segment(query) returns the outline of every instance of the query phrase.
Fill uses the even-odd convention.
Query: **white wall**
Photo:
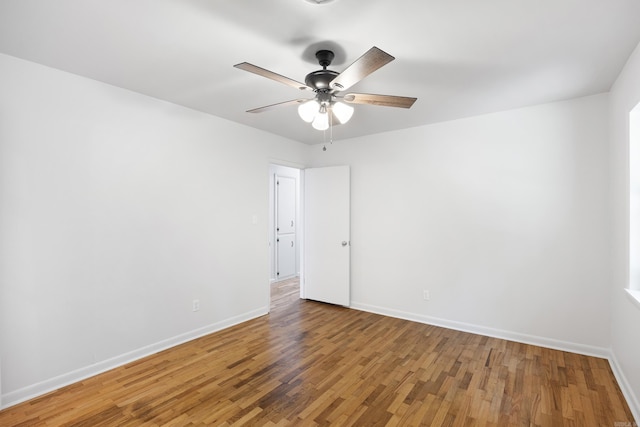
[[[6,406],[30,396],[190,338],[267,312],[269,271],[268,238],[268,161],[277,159],[304,164],[310,147],[198,112],[39,65],[0,55],[0,368],[2,405]],[[192,312],[192,299],[200,299],[200,311]]]
[[[610,344],[609,278],[608,165],[608,94],[576,99],[332,143],[325,152],[314,146],[314,165],[350,164],[352,173],[352,299],[353,307],[441,325],[591,354],[606,355]],[[430,290],[431,301],[423,301],[423,290]]]
[[[640,44],[635,50],[616,82],[611,91],[611,176],[612,236],[613,277],[611,289],[612,311],[612,328],[611,333],[612,349],[616,363],[617,372],[621,385],[625,390],[636,419],[640,422],[640,306],[634,303],[624,290],[629,284],[629,164],[629,113],[640,101]]]

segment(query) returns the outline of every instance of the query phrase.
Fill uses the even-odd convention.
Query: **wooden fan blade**
[[[395,59],[394,57],[374,46],[330,82],[330,87],[338,91],[342,91],[347,89],[378,69],[387,64]]]
[[[372,94],[351,93],[346,95],[342,98],[346,103],[361,104],[367,104],[372,105],[405,108],[410,108],[418,98],[397,96]]]
[[[292,87],[302,90],[313,90],[305,84],[281,75],[276,73],[254,65],[246,62],[242,62],[233,66],[236,68],[256,74],[260,76],[265,77]]]
[[[303,103],[307,101],[309,101],[309,99],[294,99],[296,100],[291,100],[287,101],[256,108],[249,110],[247,110],[247,112],[252,113],[259,113],[270,110],[280,107],[294,105]]]

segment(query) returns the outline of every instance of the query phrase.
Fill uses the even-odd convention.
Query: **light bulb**
[[[313,121],[320,108],[320,106],[316,100],[312,99],[299,105],[298,110],[299,115],[305,122],[310,123]]]
[[[349,121],[353,114],[354,108],[351,106],[341,102],[335,102],[332,107],[333,112],[340,123],[343,124]]]
[[[312,125],[315,129],[320,130],[324,130],[328,129],[329,125],[329,120],[327,112],[325,108],[323,112],[321,112],[317,113],[314,120],[313,121]]]

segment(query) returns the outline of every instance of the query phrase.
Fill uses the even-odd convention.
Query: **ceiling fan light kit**
[[[298,107],[298,113],[302,120],[308,123],[312,123],[313,127],[318,130],[326,130],[330,125],[347,123],[353,115],[354,108],[340,101],[336,101],[332,95],[328,92],[318,92],[316,98],[302,103]],[[337,123],[334,122],[334,117],[337,121]]]
[[[386,95],[349,93],[342,96],[338,92],[345,91],[367,76],[396,58],[376,47],[373,47],[354,62],[341,73],[327,69],[336,55],[330,50],[320,50],[316,52],[316,57],[322,69],[307,74],[304,84],[300,82],[246,62],[234,65],[234,67],[259,75],[301,90],[311,90],[316,94],[315,98],[307,100],[303,99],[292,100],[252,109],[246,112],[259,113],[276,107],[292,105],[298,105],[298,113],[302,120],[311,124],[314,129],[325,130],[334,125],[347,123],[351,118],[354,112],[354,108],[344,102],[352,104],[364,104],[404,108],[410,108],[417,98]],[[315,3],[321,3],[311,0],[306,0]]]

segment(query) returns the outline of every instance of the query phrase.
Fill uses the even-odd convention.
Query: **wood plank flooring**
[[[203,425],[310,426],[600,426],[613,427],[618,423],[633,423],[633,418],[606,360],[445,329],[299,299],[297,281],[279,282],[274,290],[271,314],[187,343],[67,387],[0,412],[0,426],[199,426]]]

